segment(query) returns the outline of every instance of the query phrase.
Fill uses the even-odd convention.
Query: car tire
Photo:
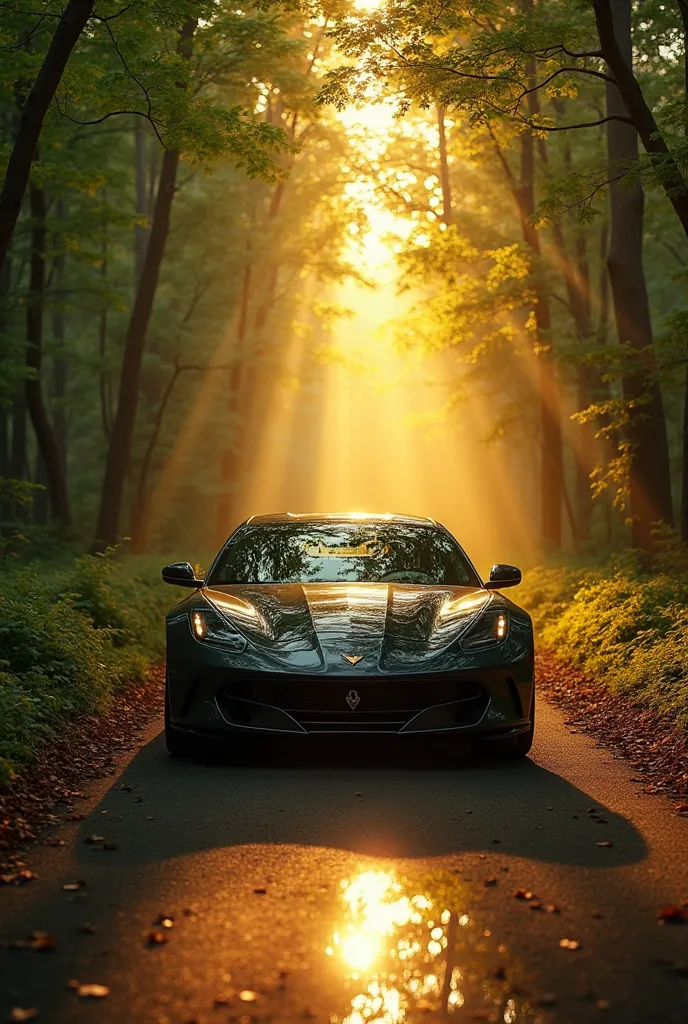
[[[194,738],[186,735],[173,728],[170,723],[170,716],[169,685],[166,679],[165,694],[164,734],[166,748],[170,757],[177,758],[193,756],[196,751],[196,743]]]
[[[479,747],[480,752],[497,759],[506,760],[513,760],[525,758],[531,750],[534,736],[535,722],[535,696],[533,692],[528,729],[515,737],[499,740],[485,740]]]
[[[529,720],[529,729],[516,737],[512,741],[512,749],[511,753],[507,755],[513,759],[520,759],[526,757],[530,751],[533,743],[535,724],[535,695],[533,691]]]

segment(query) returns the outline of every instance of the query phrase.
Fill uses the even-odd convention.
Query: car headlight
[[[509,619],[507,609],[499,607],[489,608],[479,616],[473,625],[460,640],[460,646],[465,652],[487,649],[498,646],[506,641],[509,631]]]
[[[198,641],[217,645],[235,652],[240,653],[245,649],[247,641],[228,621],[210,606],[206,605],[202,607],[197,607],[190,612],[190,624],[192,633]]]

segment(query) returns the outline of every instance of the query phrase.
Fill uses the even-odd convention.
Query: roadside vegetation
[[[162,658],[164,648],[163,619],[175,595],[159,578],[160,559],[132,558],[116,559],[113,551],[101,556],[88,555],[61,563],[23,563],[5,560],[0,576],[0,785],[8,782],[19,769],[30,762],[39,744],[56,736],[68,720],[79,714],[103,713],[127,684],[143,679],[152,663]]]
[[[528,572],[518,599],[532,613],[539,645],[553,652],[563,663],[571,663],[612,692],[626,694],[635,701],[671,718],[681,730],[688,730],[688,553],[683,545],[666,535],[651,563],[639,558],[637,552],[617,554],[595,565],[575,564],[536,567]]]

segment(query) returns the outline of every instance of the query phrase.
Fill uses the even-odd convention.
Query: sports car
[[[530,616],[500,592],[521,582],[521,571],[512,565],[495,564],[485,583],[454,536],[432,519],[399,515],[335,514],[299,515],[289,513],[249,518],[229,538],[202,579],[188,563],[174,563],[161,570],[165,582],[193,590],[167,614],[167,672],[165,702],[166,747],[173,757],[202,752],[219,738],[241,750],[259,737],[288,737],[301,743],[322,734],[392,734],[400,739],[443,736],[458,747],[483,745],[499,756],[524,757],[531,747],[535,723],[533,630]]]

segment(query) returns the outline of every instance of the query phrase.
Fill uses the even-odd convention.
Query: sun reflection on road
[[[349,1009],[343,1016],[331,1015],[331,1024],[399,1024],[436,1014],[431,1019],[448,1019],[464,1007],[477,1019],[509,1024],[535,1017],[532,1007],[512,989],[506,968],[490,969],[489,930],[479,931],[462,904],[466,902],[459,885],[439,885],[435,891],[408,884],[391,871],[368,870],[341,882],[340,900],[343,915],[332,932],[325,953],[344,974],[349,992]],[[507,949],[498,945],[496,951],[502,958]]]

